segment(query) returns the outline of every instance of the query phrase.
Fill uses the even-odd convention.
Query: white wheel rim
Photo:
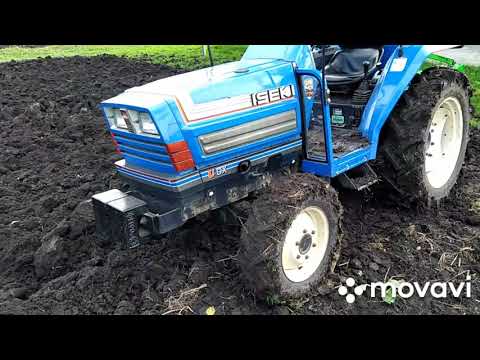
[[[455,169],[461,149],[463,137],[463,111],[460,103],[455,97],[449,97],[442,102],[436,111],[430,124],[427,147],[425,154],[425,171],[428,181],[433,188],[440,188],[444,186],[451,177]]]
[[[294,220],[288,230],[283,244],[282,253],[282,266],[285,276],[291,281],[296,283],[305,281],[313,275],[318,268],[325,256],[328,244],[329,234],[329,225],[328,220],[325,214],[320,208],[311,206],[301,211]]]

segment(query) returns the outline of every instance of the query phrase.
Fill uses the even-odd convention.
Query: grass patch
[[[475,110],[475,116],[471,123],[472,127],[480,128],[480,67],[476,66],[465,66],[465,73],[469,79],[471,84],[473,88],[473,92],[472,104]]]
[[[202,57],[202,45],[54,45],[42,47],[27,47],[17,46],[0,49],[0,62],[31,60],[39,58],[52,57],[85,56],[94,56],[106,54],[131,58],[136,59],[146,59],[154,63],[160,63],[178,68],[187,69],[194,69],[209,66],[209,62],[208,57]],[[216,64],[239,60],[243,54],[247,46],[245,45],[212,45],[212,56]]]

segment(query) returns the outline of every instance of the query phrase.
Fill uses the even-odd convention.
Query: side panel
[[[273,68],[246,76],[241,80],[253,84],[261,84],[262,99],[271,99],[264,104],[256,104],[240,110],[228,112],[222,115],[204,118],[200,121],[188,122],[177,105],[174,99],[168,99],[167,102],[190,149],[198,169],[203,169],[235,159],[243,156],[297,140],[301,137],[301,115],[298,98],[298,90],[292,64],[284,62]],[[208,151],[206,145],[212,139],[216,139],[218,143],[225,144],[229,140],[238,145],[232,146],[217,147],[218,151]],[[293,95],[282,99],[272,98],[280,93],[277,89],[285,89],[291,87]],[[250,99],[251,93],[246,93],[245,96],[250,104],[256,102]],[[291,119],[297,124],[292,127]],[[265,127],[261,126],[262,121],[265,121]],[[222,134],[228,137],[221,138]],[[263,93],[271,91],[268,95]]]

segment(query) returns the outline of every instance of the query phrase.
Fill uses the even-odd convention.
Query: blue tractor
[[[241,60],[171,77],[133,88],[101,104],[107,126],[123,159],[114,164],[126,187],[94,195],[93,202],[99,239],[119,241],[130,249],[140,245],[144,239],[168,233],[201,214],[218,214],[241,203],[244,211],[238,259],[248,284],[260,296],[274,295],[284,298],[301,296],[319,283],[331,266],[340,246],[342,208],[330,179],[349,189],[362,190],[381,180],[395,189],[403,198],[426,204],[446,198],[456,182],[463,164],[469,135],[471,88],[460,64],[437,54],[456,45],[389,45],[379,46],[256,45],[248,47]]]

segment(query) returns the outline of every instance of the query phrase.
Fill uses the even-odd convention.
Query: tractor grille
[[[153,169],[160,172],[172,172],[174,169],[165,145],[159,140],[151,138],[140,139],[137,137],[133,138],[130,134],[115,132],[114,135],[120,151],[124,156],[126,161],[129,166]]]
[[[236,147],[285,133],[296,128],[297,125],[296,110],[291,110],[286,112],[264,118],[223,130],[200,136],[199,138],[200,144],[205,154],[213,154]]]

